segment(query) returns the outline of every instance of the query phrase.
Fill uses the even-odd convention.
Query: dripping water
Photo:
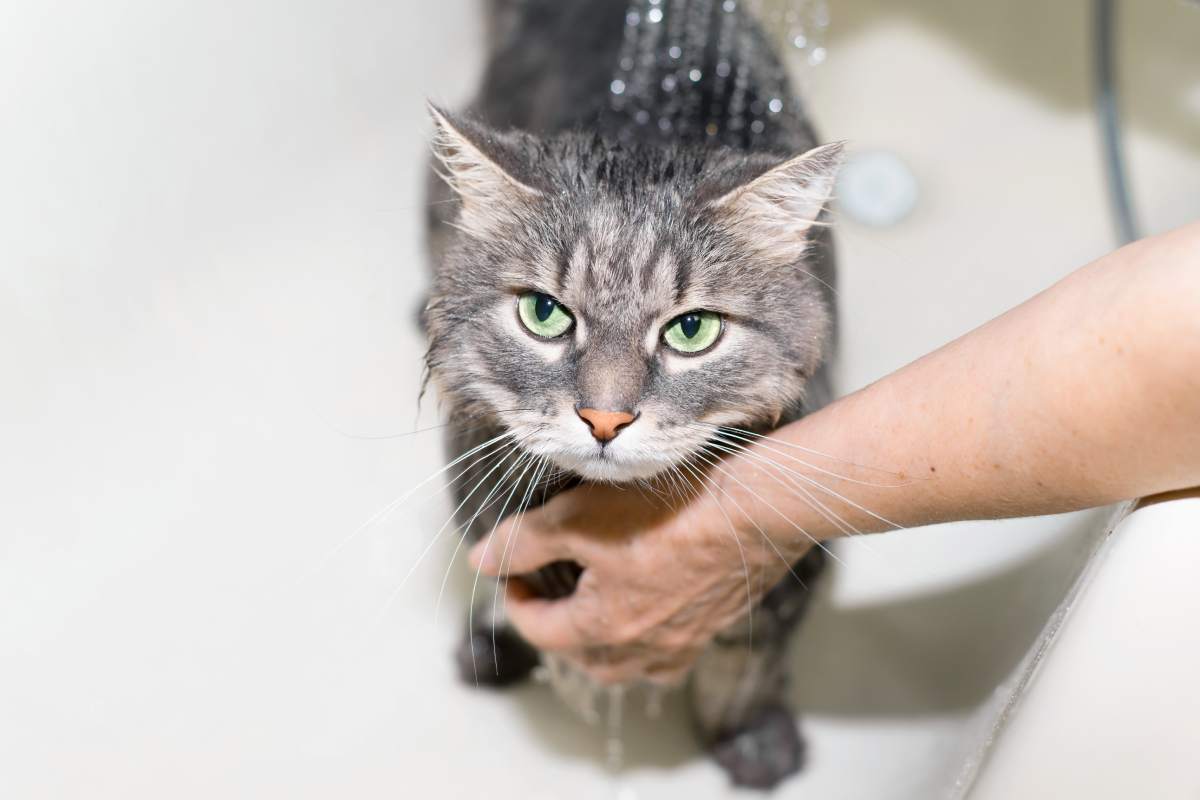
[[[623,38],[610,87],[612,108],[630,119],[634,128],[626,133],[631,137],[638,128],[666,136],[700,135],[750,143],[765,131],[772,117],[790,110],[788,77],[783,69],[763,66],[769,61],[755,56],[767,42],[793,64],[815,67],[826,61],[825,33],[830,21],[829,0],[630,0],[626,13]],[[688,89],[706,80],[704,91]],[[751,84],[759,89],[759,95],[750,90]]]
[[[624,686],[611,686],[607,691],[607,706],[606,711],[607,721],[605,734],[606,738],[605,750],[608,769],[615,775],[619,775],[624,766],[624,744],[622,736],[622,718],[624,702]]]
[[[691,3],[681,3],[685,10],[692,13],[685,19],[683,27],[684,45],[684,58],[678,81],[685,87],[684,92],[687,99],[684,109],[683,119],[690,121],[698,118],[701,111],[698,107],[702,101],[700,94],[695,91],[686,91],[687,86],[701,82],[707,67],[707,56],[710,37],[711,15],[713,0],[695,0]],[[686,129],[680,133],[687,135]]]
[[[647,686],[647,693],[645,711],[646,717],[652,720],[656,720],[660,718],[662,714],[662,703],[663,691],[661,687],[654,685]]]
[[[543,655],[543,662],[533,674],[537,682],[549,685],[564,704],[601,733],[603,762],[613,781],[616,800],[636,800],[637,794],[625,777],[626,755],[624,733],[627,720],[626,709],[633,707],[631,700],[634,696],[644,695],[644,717],[649,720],[658,720],[662,715],[662,707],[665,690],[655,685],[624,685],[601,687],[591,681],[586,674],[573,668],[566,662],[552,655]]]

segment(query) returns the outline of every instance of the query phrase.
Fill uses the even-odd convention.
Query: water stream
[[[789,100],[787,75],[758,55],[763,45],[773,46],[791,64],[818,66],[826,60],[825,33],[831,19],[827,0],[631,0],[626,13],[624,36],[610,86],[612,109],[627,115],[637,126],[656,125],[663,134],[697,135],[702,132],[688,129],[698,121],[705,136],[756,136],[764,131],[766,115],[783,113]],[[689,84],[699,84],[711,69],[710,91],[685,91]],[[752,97],[747,88],[753,83],[766,89],[765,97]]]

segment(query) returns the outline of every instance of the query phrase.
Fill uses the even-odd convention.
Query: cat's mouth
[[[635,455],[623,454],[608,448],[598,448],[596,452],[590,455],[565,454],[555,458],[561,468],[565,469],[586,480],[599,482],[622,483],[650,479],[669,469],[671,462],[657,458],[642,458]]]

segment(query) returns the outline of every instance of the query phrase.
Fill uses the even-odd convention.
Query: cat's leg
[[[456,652],[456,662],[461,680],[468,685],[492,688],[503,688],[522,682],[528,678],[540,662],[540,656],[534,648],[522,639],[505,617],[502,597],[498,606],[493,598],[476,607],[469,618],[465,634]],[[487,587],[481,586],[481,591],[495,598],[494,583],[490,581]]]
[[[824,565],[824,552],[815,549],[793,568],[798,579],[790,574],[767,594],[750,616],[720,635],[697,663],[689,686],[692,712],[701,740],[736,785],[764,789],[772,788],[785,778],[802,769],[806,749],[795,716],[783,700],[787,684],[787,655],[789,639],[809,603],[810,589]]]

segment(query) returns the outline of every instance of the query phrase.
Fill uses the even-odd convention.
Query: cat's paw
[[[795,717],[789,710],[781,706],[771,706],[757,713],[743,727],[718,737],[709,747],[709,751],[737,786],[758,789],[772,789],[786,778],[800,771],[804,763],[805,745],[800,735]]]
[[[497,688],[505,687],[524,681],[541,662],[537,651],[522,639],[508,626],[493,629],[489,627],[478,627],[469,631],[460,644],[456,653],[456,662],[461,680],[469,685]]]

